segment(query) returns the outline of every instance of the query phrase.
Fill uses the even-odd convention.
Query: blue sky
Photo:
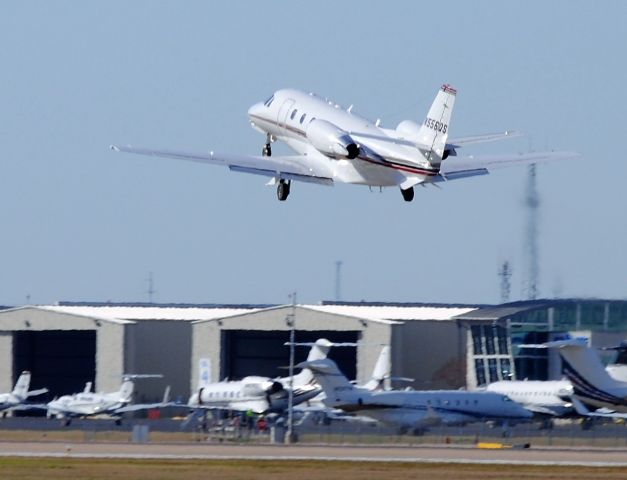
[[[580,159],[540,166],[540,296],[587,296],[619,298],[627,297],[626,163],[623,153],[627,31],[625,2],[532,1],[516,2],[306,2],[41,1],[2,3],[0,19],[0,106],[1,179],[0,200],[0,304],[47,303],[59,300],[146,301],[148,272],[154,272],[156,302],[287,302],[288,292],[297,291],[301,302],[334,298],[334,261],[344,261],[342,288],[344,300],[363,300],[490,303],[499,301],[498,266],[505,259],[513,264],[512,298],[522,298],[525,275],[525,168],[506,169],[488,176],[416,191],[415,202],[405,205],[396,189],[370,193],[366,187],[294,185],[289,201],[280,204],[264,179],[209,166],[112,153],[107,145],[117,143],[197,151],[259,153],[264,139],[247,124],[246,109],[278,88],[291,87],[321,93],[390,128],[407,118],[421,121],[441,83],[451,83],[459,91],[450,131],[451,137],[510,129],[525,131],[528,137],[465,151],[469,153],[525,152],[531,149],[564,149],[582,152]]]

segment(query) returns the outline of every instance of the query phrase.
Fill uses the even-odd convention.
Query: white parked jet
[[[507,396],[533,413],[553,417],[562,417],[575,412],[572,402],[573,388],[570,382],[566,380],[544,381],[525,381],[502,381],[494,382],[486,386],[485,390],[502,394]]]
[[[147,404],[131,404],[134,387],[133,378],[157,378],[161,375],[125,375],[119,391],[110,393],[95,393],[91,391],[92,383],[87,381],[83,392],[69,395],[64,395],[50,402],[46,406],[48,413],[48,417],[53,417],[65,419],[65,426],[70,425],[72,418],[93,416],[105,414],[116,418],[116,425],[121,423],[121,415],[127,412],[165,407],[170,405],[167,398],[169,393],[167,388],[163,402]]]
[[[208,382],[209,375],[203,370],[208,363],[200,361],[200,365],[198,386],[197,391],[193,393],[188,402],[188,406],[194,409],[236,411],[242,412],[251,411],[258,414],[273,412],[283,412],[288,406],[288,399],[289,377],[273,379],[267,377],[249,376],[237,381]],[[321,390],[315,383],[310,371],[304,369],[293,377],[293,404],[296,405],[313,398],[319,394]],[[319,339],[313,345],[308,356],[308,360],[325,358],[332,343],[324,339]]]
[[[13,392],[0,394],[0,411],[4,411],[22,409],[21,407],[28,407],[25,403],[28,398],[40,395],[49,392],[46,388],[30,391],[29,392],[31,378],[31,374],[27,371],[23,371],[19,377],[12,391]]]
[[[574,398],[587,405],[602,409],[608,409],[614,412],[627,412],[627,382],[617,380],[611,376],[605,368],[597,352],[592,348],[588,346],[586,339],[570,339],[550,342],[538,345],[526,345],[526,347],[547,348],[557,348],[562,358],[564,373],[571,383],[573,388]]]
[[[425,119],[419,124],[409,120],[402,121],[395,129],[386,129],[356,114],[351,107],[344,109],[333,102],[315,95],[292,89],[278,90],[264,102],[253,105],[247,113],[253,128],[266,135],[266,142],[261,156],[214,153],[193,153],[111,145],[112,150],[132,153],[193,161],[226,166],[235,171],[256,174],[272,178],[269,184],[277,184],[277,198],[283,202],[288,197],[292,180],[328,185],[338,182],[379,187],[399,187],[405,202],[414,198],[414,186],[423,185],[486,174],[492,169],[519,164],[531,164],[548,160],[569,158],[579,155],[572,152],[542,152],[517,155],[518,154],[457,157],[459,147],[519,136],[512,132],[508,132],[449,139],[450,123],[457,91],[448,85],[442,85]],[[271,144],[278,140],[285,142],[297,154],[285,156],[271,156]]]
[[[410,429],[419,431],[426,427],[439,424],[462,424],[476,421],[496,419],[505,421],[529,419],[533,414],[504,395],[491,392],[472,392],[456,390],[410,391],[405,390],[371,391],[352,385],[340,371],[335,363],[329,359],[300,363],[301,368],[309,368],[326,393],[326,405],[373,418],[383,423],[398,427],[402,431]]]

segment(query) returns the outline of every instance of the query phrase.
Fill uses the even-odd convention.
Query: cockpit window
[[[270,106],[274,99],[274,93],[272,96],[267,99],[264,103],[265,106],[268,107]]]
[[[297,111],[297,109],[296,109],[294,110],[293,111],[291,115],[290,118],[291,119],[293,120],[295,118]]]
[[[303,114],[300,119],[300,124],[304,124],[303,123],[306,117],[306,114]]]

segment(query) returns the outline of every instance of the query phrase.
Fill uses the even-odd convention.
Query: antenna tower
[[[539,280],[539,249],[538,245],[539,225],[539,215],[540,199],[537,187],[536,169],[536,165],[533,164],[528,167],[527,188],[525,202],[527,213],[526,246],[526,252],[528,275],[525,295],[528,300],[533,300],[537,298],[539,290],[538,284]]]

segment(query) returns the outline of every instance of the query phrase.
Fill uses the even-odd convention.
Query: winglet
[[[449,93],[455,95],[457,94],[457,89],[454,88],[448,84],[443,84],[441,88],[445,93]]]

